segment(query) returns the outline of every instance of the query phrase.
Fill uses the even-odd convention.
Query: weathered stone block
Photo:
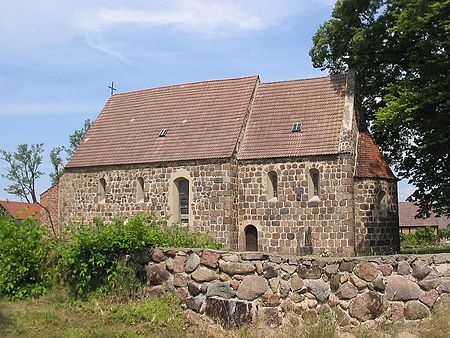
[[[430,315],[430,311],[427,306],[417,301],[410,301],[405,304],[404,314],[405,318],[409,320],[413,320],[422,319],[427,317]]]
[[[191,253],[188,257],[185,267],[185,272],[190,273],[197,269],[197,268],[200,264],[200,257],[195,253]]]
[[[351,300],[349,306],[349,312],[351,316],[361,321],[365,321],[375,319],[379,317],[383,313],[386,308],[386,303],[381,295],[371,291],[362,294]]]
[[[162,284],[170,278],[170,274],[167,270],[166,268],[166,264],[163,262],[156,264],[148,264],[145,268],[146,270],[147,282],[152,285],[160,285]]]
[[[223,282],[219,282],[215,281],[217,282],[212,282],[208,285],[206,295],[206,297],[212,297],[216,296],[227,299],[232,298],[235,294],[234,290],[230,287],[229,283]]]
[[[236,300],[230,300],[213,297],[211,298],[207,298],[206,301],[205,314],[216,321],[222,324],[225,328],[235,327],[239,327],[243,325],[252,323],[253,321],[255,310],[253,303],[249,302],[242,301]]]
[[[217,279],[218,276],[216,272],[207,268],[198,267],[192,274],[191,277],[194,281],[198,282],[202,282],[211,281]]]
[[[255,271],[256,269],[254,265],[249,263],[229,262],[220,262],[219,267],[220,271],[221,271],[227,274],[232,275],[240,274],[241,275],[251,273]]]
[[[364,280],[369,282],[374,280],[378,275],[378,270],[374,264],[367,262],[363,261],[356,265],[354,272],[358,277],[363,279]]]
[[[255,275],[253,276],[246,276],[238,287],[237,296],[240,299],[249,300],[253,300],[257,298],[262,295],[269,290],[268,283],[266,279],[260,276]]]

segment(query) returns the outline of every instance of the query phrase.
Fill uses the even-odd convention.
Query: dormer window
[[[296,123],[293,123],[292,128],[292,132],[301,132],[302,126],[302,124],[298,122],[294,122]]]
[[[167,135],[168,129],[164,128],[160,130],[159,137],[165,137]]]

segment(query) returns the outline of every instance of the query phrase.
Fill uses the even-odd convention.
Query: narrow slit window
[[[106,181],[104,178],[100,178],[98,185],[98,203],[103,204],[105,203],[106,199]]]
[[[274,171],[272,171],[268,173],[268,185],[267,183],[268,190],[267,192],[269,200],[273,198],[277,198],[278,196],[278,180],[277,173]]]
[[[378,209],[378,213],[379,217],[386,217],[387,215],[387,196],[385,191],[382,190],[378,192],[377,198],[376,209]]]
[[[178,192],[179,196],[179,219],[181,223],[189,223],[189,182],[187,179],[181,178],[177,183]]]
[[[309,182],[308,186],[309,190],[309,196],[310,200],[314,198],[315,199],[319,199],[320,195],[320,174],[318,169],[314,168],[313,168],[309,170]]]
[[[143,203],[144,201],[144,180],[142,177],[138,177],[136,181],[136,203]]]

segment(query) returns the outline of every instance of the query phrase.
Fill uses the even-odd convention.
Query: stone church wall
[[[355,186],[354,191],[355,197],[355,218],[356,250],[360,253],[370,253],[387,254],[400,251],[400,242],[398,224],[398,215],[397,184],[395,180],[355,178]]]
[[[245,250],[244,227],[250,224],[258,228],[259,238],[259,250],[267,252],[278,252],[286,254],[303,254],[328,251],[334,253],[353,253],[354,243],[353,186],[353,161],[351,156],[332,156],[328,157],[305,159],[275,163],[271,161],[248,162],[239,165],[238,181],[239,187],[239,250]],[[309,181],[309,172],[313,167],[319,170],[319,199],[311,202],[311,185]],[[274,170],[278,176],[278,196],[269,200],[267,174]]]
[[[111,167],[81,172],[70,170],[63,175],[60,181],[60,190],[59,203],[60,207],[59,220],[62,225],[66,225],[82,221],[88,222],[97,217],[109,222],[118,216],[124,218],[129,217],[139,212],[159,211],[161,216],[171,215],[175,202],[169,193],[172,189],[173,181],[180,177],[186,177],[190,182],[190,210],[189,225],[194,230],[208,233],[216,240],[231,248],[232,231],[236,214],[233,191],[236,191],[236,166],[229,163],[210,163],[205,161],[200,163],[181,164],[168,167]],[[136,203],[136,186],[138,177],[142,177],[144,182],[144,199],[142,203]],[[98,203],[98,187],[100,178],[105,178],[106,186],[105,203]],[[177,222],[176,217],[172,215],[171,222]]]
[[[394,256],[326,258],[270,255],[265,253],[247,252],[230,252],[194,249],[154,249],[146,255],[148,263],[141,268],[147,277],[146,296],[159,295],[167,291],[174,292],[190,309],[206,315],[227,326],[239,326],[259,319],[269,326],[276,326],[291,320],[313,323],[317,321],[320,312],[329,311],[333,313],[339,326],[356,325],[362,322],[384,318],[391,321],[424,319],[429,316],[431,311],[450,299],[450,254],[422,255],[398,255]]]

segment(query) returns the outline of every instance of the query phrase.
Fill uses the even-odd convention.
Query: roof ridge
[[[314,80],[330,78],[333,76],[341,76],[345,77],[347,75],[345,74],[329,74],[331,75],[315,77],[311,77],[299,79],[284,80],[267,82],[261,82],[262,85],[269,84],[285,83],[292,82],[306,81],[310,80]]]
[[[176,84],[159,86],[155,87],[151,87],[143,89],[133,90],[119,93],[112,95],[115,96],[119,96],[121,95],[134,93],[153,90],[167,88],[176,87],[194,84],[198,84],[214,82],[222,82],[236,80],[248,79],[255,78],[259,78],[259,74],[245,76],[233,78],[215,79],[206,80],[198,81],[193,81],[184,83],[180,83]]]

